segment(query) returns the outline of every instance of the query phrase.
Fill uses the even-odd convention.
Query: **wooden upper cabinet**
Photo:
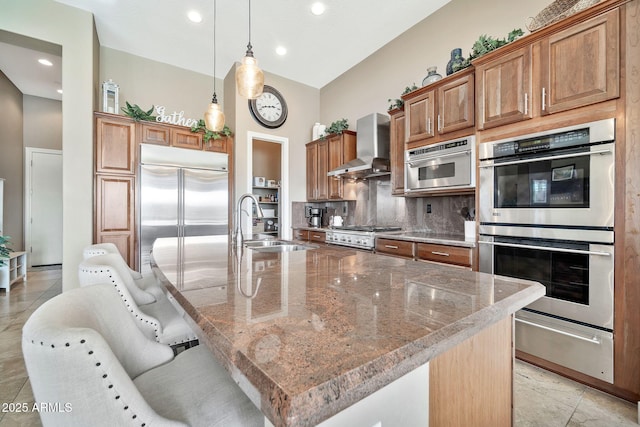
[[[317,144],[317,175],[318,173],[317,182],[317,200],[324,200],[328,199],[328,178],[327,174],[329,170],[328,163],[328,140],[320,140]]]
[[[617,98],[620,90],[620,54],[619,9],[617,8],[573,26],[548,37],[541,42],[541,115],[554,113]]]
[[[390,162],[391,172],[390,179],[392,195],[404,195],[405,186],[404,179],[404,158],[405,152],[404,148],[405,132],[405,113],[400,109],[395,112],[390,112]]]
[[[355,133],[346,131],[341,134],[331,136],[328,140],[328,172],[338,167],[347,162],[356,158],[356,137]],[[344,186],[342,178],[328,177],[328,199],[343,199],[344,196],[343,191]]]
[[[438,86],[437,91],[438,114],[436,119],[437,123],[437,130],[439,134],[443,134],[475,126],[474,125],[474,119],[475,115],[474,110],[475,106],[474,101],[475,97],[474,90],[474,74],[467,74],[467,75]]]
[[[106,117],[98,116],[96,119],[96,173],[105,173],[134,174],[136,165],[136,140],[135,123],[130,119],[126,118]]]
[[[473,69],[467,69],[456,73],[443,79],[403,96],[405,116],[405,143],[407,148],[412,148],[456,138],[472,133],[475,122],[475,83]]]
[[[223,153],[227,153],[230,146],[232,142],[232,137],[223,137],[216,139],[210,139],[206,142],[203,142],[203,149],[206,151],[210,151]]]
[[[491,62],[478,64],[475,69],[477,97],[478,129],[486,129],[532,118],[531,98],[532,70],[532,50],[530,44],[508,54],[499,57]]]
[[[203,146],[203,134],[191,132],[189,128],[181,129],[171,128],[171,136],[172,146],[182,148],[202,150]]]
[[[405,126],[405,143],[410,143],[424,141],[429,139],[435,137],[435,90],[428,90],[414,97],[407,98],[404,105],[406,117]]]
[[[318,147],[317,143],[310,143],[306,145],[306,167],[307,179],[306,183],[307,195],[307,200],[317,200],[317,189],[318,167],[317,168],[318,160]]]
[[[141,123],[140,126],[141,131],[140,140],[141,143],[145,143],[168,146],[170,145],[170,129],[166,126],[160,125],[156,125],[145,123]]]

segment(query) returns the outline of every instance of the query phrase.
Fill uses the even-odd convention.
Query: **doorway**
[[[25,250],[28,254],[28,267],[54,265],[62,264],[62,151],[27,147],[25,151],[25,220]]]
[[[265,203],[260,205],[263,211],[267,210],[263,222],[255,224],[251,223],[247,229],[269,233],[273,236],[285,239],[291,239],[291,212],[288,194],[289,167],[288,162],[288,138],[252,132],[248,132],[247,145],[248,184],[246,191],[262,198]],[[260,177],[265,179],[264,183],[254,183],[254,177]],[[271,195],[277,195],[277,201],[271,199]]]

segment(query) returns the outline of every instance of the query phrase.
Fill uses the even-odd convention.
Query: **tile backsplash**
[[[294,228],[308,225],[304,215],[304,206],[309,205],[315,207],[328,208],[323,222],[328,225],[329,217],[333,215],[342,215],[345,225],[395,225],[400,226],[405,230],[416,230],[450,234],[464,235],[464,218],[460,213],[463,207],[471,208],[475,207],[475,196],[471,195],[424,197],[403,197],[391,196],[391,186],[388,178],[359,181],[356,185],[356,201],[314,203],[310,202],[292,202],[292,224]]]

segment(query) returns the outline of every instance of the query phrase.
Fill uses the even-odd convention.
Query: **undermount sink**
[[[289,241],[279,240],[252,240],[243,242],[244,246],[250,249],[261,252],[284,252],[306,250],[319,248],[317,245],[313,245],[301,244]]]

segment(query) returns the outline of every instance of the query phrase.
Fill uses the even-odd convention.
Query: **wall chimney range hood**
[[[357,120],[356,128],[357,136],[357,158],[346,163],[328,172],[328,176],[332,177],[356,179],[362,179],[388,175],[390,174],[390,120],[388,116],[380,113],[373,113]]]

